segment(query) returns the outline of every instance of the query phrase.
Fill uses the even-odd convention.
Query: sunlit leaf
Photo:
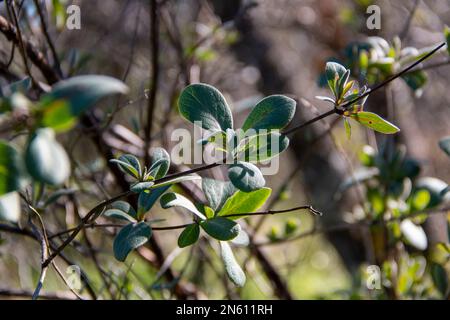
[[[251,213],[255,212],[262,207],[269,197],[270,197],[272,189],[268,188],[264,188],[251,192],[246,193],[239,190],[232,196],[226,201],[222,208],[216,215],[225,217],[228,215],[246,213]],[[230,219],[238,219],[238,217],[230,217]]]
[[[244,287],[246,280],[246,276],[242,269],[237,262],[231,249],[228,243],[220,241],[221,253],[221,257],[225,267],[228,276],[232,282],[236,285],[240,287]]]
[[[376,114],[369,112],[362,111],[350,116],[353,119],[361,124],[378,132],[386,134],[391,134],[396,133],[400,131],[400,129],[386,120],[385,120]]]

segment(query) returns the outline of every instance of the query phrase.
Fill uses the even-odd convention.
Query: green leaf
[[[46,94],[42,99],[39,105],[41,113],[40,126],[50,127],[58,131],[64,131],[72,128],[76,121],[78,116],[92,106],[99,100],[104,97],[115,94],[126,94],[129,88],[122,82],[111,77],[94,75],[85,75],[71,78],[60,82],[55,85],[50,93]]]
[[[450,136],[443,138],[439,141],[439,145],[442,150],[449,156],[450,156]]]
[[[246,131],[250,129],[258,130],[263,129],[281,129],[287,126],[293,118],[296,110],[296,101],[290,98],[282,95],[272,95],[261,100],[253,109],[245,121],[242,127],[242,130]]]
[[[325,72],[327,80],[329,86],[336,98],[339,98],[337,89],[337,84],[338,80],[342,78],[345,74],[347,70],[346,68],[338,63],[334,62],[327,62],[325,70]]]
[[[136,212],[132,206],[127,202],[123,201],[117,201],[112,204],[110,209],[106,210],[104,213],[104,215],[110,218],[112,218],[129,221],[132,222],[136,222],[137,216]]]
[[[446,25],[444,29],[444,34],[447,46],[447,50],[450,56],[450,28]]]
[[[448,185],[443,181],[439,179],[432,177],[422,177],[418,179],[414,186],[417,191],[423,189],[427,191],[430,195],[430,200],[428,205],[428,209],[434,207],[446,201],[450,201],[450,193],[444,192]]]
[[[180,248],[184,248],[196,243],[199,238],[200,232],[200,228],[198,224],[194,223],[186,227],[180,235],[178,239],[178,245]]]
[[[196,207],[190,200],[183,196],[182,195],[171,192],[163,195],[160,200],[160,203],[163,208],[166,209],[173,207],[182,207],[193,213],[200,218],[200,219],[205,220],[206,218]]]
[[[232,214],[251,213],[256,211],[262,207],[270,196],[272,191],[270,188],[264,188],[248,193],[239,191],[238,191],[226,201],[221,210],[217,214],[217,216],[225,217]],[[238,217],[230,217],[230,219],[238,219]]]
[[[179,100],[179,109],[180,113],[184,118],[193,123],[199,121],[204,129],[214,131],[224,131],[233,128],[233,119],[230,109],[221,93],[215,87],[205,84],[193,84],[186,87],[181,94]]]
[[[116,163],[123,172],[132,176],[137,179],[139,179],[142,175],[142,169],[139,161],[134,155],[128,154],[126,154],[121,156],[117,159],[111,159],[110,162]]]
[[[412,201],[412,207],[413,211],[420,211],[426,209],[429,204],[431,199],[431,195],[430,194],[427,190],[423,189],[417,191],[413,194]]]
[[[437,263],[432,263],[431,266],[431,275],[434,283],[436,287],[444,297],[447,292],[447,291],[449,284],[449,277],[445,268],[439,264]]]
[[[231,182],[227,181],[223,181],[206,178],[202,178],[202,188],[204,192],[209,204],[214,211],[219,211],[228,198],[232,196],[236,191],[236,189]]]
[[[138,203],[138,219],[141,219],[153,206],[163,193],[167,191],[171,186],[172,185],[169,185],[161,187],[157,188],[154,188],[148,191],[144,191],[140,193],[139,192]]]
[[[136,224],[131,223],[122,228],[115,238],[114,240],[113,247],[115,258],[120,261],[124,262],[129,253],[133,250],[141,246],[147,242],[150,238],[152,234],[152,231],[149,225],[144,222],[140,222]]]
[[[399,132],[400,130],[399,128],[387,121],[382,118],[376,114],[369,112],[362,111],[350,116],[353,119],[361,124],[378,132],[386,134],[393,134]]]
[[[212,237],[218,240],[225,241],[232,240],[238,236],[240,230],[240,226],[235,222],[229,219],[222,217],[216,217],[211,219],[205,220],[200,223],[200,225],[205,232]]]
[[[268,132],[270,133],[256,135],[251,137],[244,141],[244,146],[240,147],[237,157],[238,160],[241,160],[254,163],[271,159],[281,153],[287,149],[289,145],[289,141],[288,137],[277,132]]]
[[[38,129],[31,137],[26,148],[25,157],[26,166],[30,175],[37,181],[56,186],[61,184],[70,176],[70,161],[63,147],[56,141],[54,130],[47,128],[45,129]]]
[[[344,117],[344,125],[347,138],[348,139],[350,140],[351,138],[351,126],[347,118],[348,117]]]
[[[265,186],[265,180],[262,174],[258,168],[254,165],[250,163],[246,162],[238,162],[238,163],[230,165],[228,171],[228,176],[231,181],[236,188],[245,192],[250,192],[255,190],[260,189]]]
[[[0,195],[2,195],[17,190],[21,187],[23,171],[24,171],[24,166],[22,158],[16,148],[4,141],[0,141]]]
[[[139,182],[131,186],[130,191],[131,191],[135,193],[140,193],[147,190],[151,189],[151,188],[154,184],[154,182],[150,182],[152,181],[148,182]]]
[[[168,170],[169,172],[170,164],[170,157],[166,150],[162,148],[156,148],[152,150],[151,158],[152,156],[152,164],[149,170],[150,174],[156,179],[160,179],[167,175]]]
[[[244,287],[246,280],[246,276],[242,269],[237,262],[231,249],[228,243],[220,241],[221,253],[221,257],[225,267],[228,276],[232,282],[236,285],[240,287]]]
[[[416,91],[420,89],[426,84],[428,79],[427,75],[424,71],[418,70],[419,71],[414,71],[406,74],[402,76],[406,83],[412,90]]]
[[[15,223],[19,221],[21,213],[20,200],[20,195],[16,192],[11,192],[0,196],[0,221],[5,221]]]

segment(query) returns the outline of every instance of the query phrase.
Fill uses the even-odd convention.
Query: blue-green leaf
[[[443,138],[439,141],[439,145],[442,150],[449,156],[450,156],[450,136]]]
[[[202,178],[202,188],[209,203],[209,204],[214,211],[219,211],[230,196],[231,197],[236,191],[236,189],[231,182],[227,181],[223,181],[212,179],[206,178]]]
[[[134,184],[130,187],[130,191],[134,192],[135,193],[140,193],[147,190],[151,189],[151,188],[154,184],[154,182],[150,181],[146,182],[139,182]]]
[[[244,287],[246,280],[246,276],[242,269],[237,262],[232,251],[230,246],[225,242],[220,241],[221,251],[221,257],[225,267],[227,274],[232,282],[236,285],[240,287]]]
[[[200,219],[205,220],[206,218],[196,207],[190,200],[185,197],[181,195],[176,193],[171,192],[163,195],[160,200],[160,203],[163,208],[166,209],[173,207],[181,207],[186,209],[194,214],[200,218]]]
[[[151,176],[152,176],[156,179],[160,179],[167,175],[168,170],[169,172],[170,162],[170,157],[166,150],[162,148],[156,148],[152,150],[152,164],[149,170]]]
[[[137,214],[133,207],[127,202],[123,201],[117,201],[112,204],[110,209],[109,209],[104,212],[104,216],[117,219],[124,220],[132,222],[136,222],[137,216]]]
[[[139,161],[134,155],[128,154],[126,154],[121,156],[117,159],[111,159],[110,162],[116,163],[123,172],[130,175],[135,178],[139,180],[142,175],[142,169]]]
[[[222,94],[215,87],[205,84],[193,84],[186,87],[181,94],[179,100],[179,109],[180,113],[184,118],[193,123],[199,121],[204,129],[215,131],[225,131],[228,129],[233,128],[233,120],[231,112]]]
[[[246,162],[239,162],[229,166],[228,173],[229,178],[235,187],[245,192],[250,192],[255,190],[260,189],[265,186],[265,180],[260,170],[254,165],[250,163]]]
[[[161,187],[157,188],[154,188],[148,191],[144,191],[140,193],[139,192],[138,203],[138,219],[139,219],[153,207],[153,206],[163,193],[167,191],[171,186],[172,185],[168,185],[166,186]]]
[[[26,148],[25,157],[26,166],[30,175],[37,181],[52,185],[60,185],[70,176],[70,161],[63,147],[56,141],[54,130],[47,128],[45,129],[38,129],[31,137]]]
[[[113,245],[114,254],[116,259],[123,262],[131,251],[141,246],[147,242],[150,238],[152,234],[152,231],[149,225],[144,222],[140,222],[135,224],[132,223],[122,228],[115,238]]]
[[[232,240],[238,236],[240,230],[240,226],[235,222],[229,219],[222,217],[216,217],[211,219],[205,220],[200,223],[200,225],[205,232],[212,237],[218,240],[225,241]]]
[[[242,127],[244,131],[251,129],[257,130],[264,129],[281,129],[287,126],[294,116],[296,109],[296,101],[290,98],[282,95],[273,95],[263,99],[256,105],[247,118]]]

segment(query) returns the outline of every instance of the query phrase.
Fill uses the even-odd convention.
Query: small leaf
[[[136,211],[134,209],[128,202],[122,201],[117,201],[112,204],[110,209],[106,210],[104,213],[104,215],[110,218],[112,218],[129,221],[131,222],[135,222],[137,217]]]
[[[228,199],[221,210],[217,214],[217,216],[227,217],[227,215],[247,213],[252,213],[256,211],[262,207],[270,196],[272,191],[270,188],[263,188],[249,193],[238,190],[233,196]],[[237,219],[243,217],[230,217],[230,219]]]
[[[197,242],[198,239],[200,234],[200,228],[198,224],[194,223],[186,227],[180,235],[178,239],[178,246],[181,248],[187,247]]]
[[[427,247],[427,237],[424,231],[421,226],[415,225],[411,220],[407,219],[406,219],[401,222],[400,227],[402,233],[408,242],[410,244],[419,250],[425,250]]]
[[[138,202],[138,213],[137,217],[139,221],[153,206],[163,193],[167,191],[171,186],[172,185],[168,185],[163,187],[153,188],[148,191],[144,191],[139,193]]]
[[[427,190],[423,189],[417,191],[413,194],[412,201],[412,207],[413,211],[420,211],[426,209],[430,203],[431,197],[430,193]]]
[[[237,223],[229,219],[221,217],[214,218],[202,221],[200,224],[204,231],[212,237],[218,240],[227,241],[236,238],[239,233],[240,227]]]
[[[72,128],[76,121],[78,116],[92,106],[99,100],[104,97],[115,94],[126,94],[129,88],[122,82],[116,79],[110,77],[94,75],[85,75],[71,78],[60,82],[55,85],[50,93],[46,94],[41,100],[39,107],[41,114],[40,126],[50,127],[58,131],[64,131]]]
[[[414,187],[417,190],[425,189],[430,195],[430,200],[428,205],[428,209],[434,207],[446,201],[450,201],[450,193],[444,192],[448,186],[445,182],[439,179],[432,177],[422,177],[417,180]]]
[[[344,125],[346,133],[347,139],[351,140],[351,126],[347,118],[345,116],[344,118]]]
[[[250,163],[246,162],[238,162],[238,163],[230,165],[228,171],[228,176],[231,181],[236,188],[245,192],[250,192],[255,190],[260,189],[265,186],[265,180],[262,174],[258,168],[254,165]]]
[[[337,81],[342,78],[345,74],[347,70],[345,67],[338,63],[334,62],[327,62],[325,70],[325,72],[327,80],[329,86],[336,98],[339,98],[337,88]]]
[[[446,25],[444,29],[444,34],[447,46],[447,50],[450,56],[450,28]]]
[[[200,218],[200,219],[205,220],[206,218],[196,207],[190,200],[183,196],[182,195],[171,192],[172,193],[167,193],[162,196],[160,200],[160,203],[163,208],[166,209],[173,207],[182,207],[188,210],[193,213]]]
[[[431,268],[431,275],[434,283],[436,287],[444,297],[447,292],[447,291],[449,284],[449,279],[450,279],[445,268],[441,265],[437,263],[432,263]]]
[[[136,224],[131,223],[122,228],[115,238],[114,240],[113,247],[115,258],[120,261],[124,262],[129,253],[133,250],[141,246],[147,242],[150,238],[152,234],[152,231],[149,225],[144,222],[140,222]]]
[[[399,132],[400,130],[399,128],[387,121],[382,118],[376,114],[369,112],[362,111],[350,116],[353,119],[361,124],[378,132],[386,134],[391,134]]]
[[[21,187],[24,168],[23,160],[16,148],[4,141],[0,141],[0,195],[2,195],[17,190]]]
[[[232,282],[236,285],[240,287],[244,287],[246,280],[246,276],[242,269],[237,262],[232,251],[230,246],[225,242],[220,241],[221,251],[221,257],[225,267],[227,274]]]
[[[334,105],[335,104],[335,100],[329,97],[325,96],[315,96],[316,99],[323,101],[329,102]]]
[[[201,122],[201,125],[204,129],[214,131],[224,131],[233,128],[233,120],[231,112],[222,94],[215,87],[205,84],[193,84],[186,87],[181,94],[179,100],[179,110],[181,115],[190,122]]]
[[[132,176],[137,179],[140,179],[142,175],[142,169],[139,161],[134,155],[128,154],[126,154],[121,156],[117,159],[113,159],[109,161],[115,163],[116,163],[123,172]]]
[[[402,76],[406,83],[413,91],[417,91],[423,87],[427,82],[428,78],[426,73],[424,71],[418,70],[419,71],[414,71],[406,74]]]
[[[258,130],[263,129],[282,129],[288,125],[294,116],[296,109],[296,101],[290,98],[282,95],[272,95],[261,100],[253,109],[242,126],[242,130],[246,131],[250,129]]]
[[[148,182],[139,182],[131,186],[130,191],[134,192],[135,193],[140,193],[146,190],[152,189],[151,188],[154,184],[154,182],[150,182],[152,181]]]
[[[169,172],[170,164],[170,157],[166,150],[162,148],[156,148],[152,150],[152,152],[151,157],[153,162],[149,170],[151,176],[152,176],[156,179],[160,179],[167,175],[168,170]]]
[[[236,191],[236,189],[231,182],[227,181],[223,181],[206,178],[202,178],[202,188],[204,192],[209,204],[214,211],[219,211],[230,196],[231,197]]]
[[[450,136],[443,138],[439,141],[439,145],[442,150],[449,156],[450,156]]]
[[[5,221],[15,223],[19,221],[21,213],[20,200],[20,195],[16,192],[11,192],[0,196],[0,221]]]
[[[56,141],[54,130],[47,128],[45,129],[38,129],[31,137],[26,148],[25,157],[26,166],[30,175],[37,181],[52,185],[60,185],[70,176],[70,161],[63,147]]]

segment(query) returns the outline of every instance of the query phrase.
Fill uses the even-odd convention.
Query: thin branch
[[[280,210],[270,210],[262,212],[247,213],[243,213],[226,215],[223,217],[230,218],[232,217],[257,216],[273,215],[292,212],[302,210],[309,210],[309,212],[313,214],[318,216],[322,216],[324,214],[319,211],[315,209],[311,206],[310,205],[306,205],[304,206],[300,206],[288,209]]]
[[[147,119],[145,133],[145,160],[144,162],[147,166],[150,162],[149,147],[150,149],[151,139],[152,127],[157,95],[159,78],[159,27],[158,8],[158,4],[156,0],[151,0],[151,38],[152,60],[151,83],[148,102]]]

